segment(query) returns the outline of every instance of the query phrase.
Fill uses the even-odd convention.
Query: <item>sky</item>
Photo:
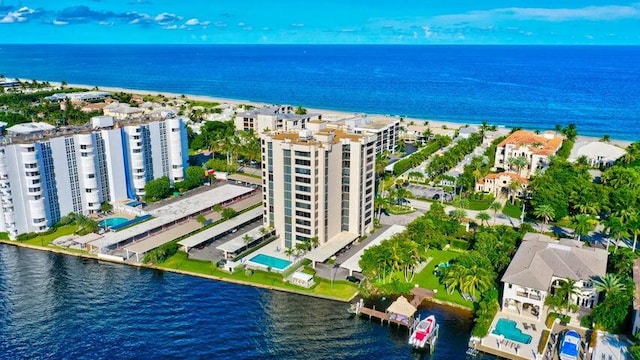
[[[185,0],[0,0],[0,43],[39,44],[49,43],[118,44],[372,44],[564,44],[640,45],[640,2],[617,2],[593,0],[586,3],[579,0],[521,0],[516,3],[499,0],[486,1],[370,0]]]

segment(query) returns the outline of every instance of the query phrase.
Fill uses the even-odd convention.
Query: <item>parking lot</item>
[[[223,236],[218,238],[211,242],[200,245],[194,248],[189,251],[189,258],[216,262],[223,259],[223,252],[215,248],[216,247],[237,237],[242,236],[252,230],[262,226],[262,220],[257,220],[240,228],[235,232],[231,232]]]
[[[410,191],[414,197],[418,198],[434,200],[442,201],[447,202],[452,202],[454,198],[453,192],[445,192],[443,188],[411,184],[406,186],[406,190]]]

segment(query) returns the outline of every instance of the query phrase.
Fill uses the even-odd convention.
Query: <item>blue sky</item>
[[[0,43],[196,43],[221,44],[523,44],[640,44],[640,2],[615,2],[594,0],[587,3],[577,0],[524,0],[517,3],[495,0],[487,2],[474,1],[376,0],[324,0],[320,1],[288,0],[74,0],[45,1],[41,0],[0,0]]]

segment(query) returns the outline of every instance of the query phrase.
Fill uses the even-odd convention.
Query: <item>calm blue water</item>
[[[126,218],[120,217],[112,217],[114,218],[110,218],[100,221],[99,224],[100,227],[109,227],[122,224],[127,222],[130,221]]]
[[[259,254],[250,259],[250,261],[270,267],[272,267],[280,270],[284,269],[292,263],[289,261],[277,258],[264,254]]]
[[[488,46],[211,46],[151,45],[125,46],[75,45],[18,46],[0,45],[0,72],[8,76],[97,85],[186,93],[359,112],[390,114],[435,119],[477,123],[486,120],[495,124],[538,129],[551,128],[556,124],[577,123],[580,134],[598,136],[608,134],[614,138],[640,140],[640,47]]]
[[[427,355],[414,354],[407,344],[408,334],[361,319],[350,318],[346,312],[346,304],[146,269],[141,269],[14,247],[0,244],[0,358],[4,360],[23,359],[344,359],[429,359]],[[464,359],[471,323],[466,316],[433,305],[423,311],[423,316],[434,313],[441,325],[441,336],[433,359]]]

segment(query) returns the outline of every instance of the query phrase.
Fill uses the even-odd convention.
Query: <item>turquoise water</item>
[[[125,223],[129,221],[127,218],[119,217],[112,217],[114,218],[110,218],[100,221],[99,224],[100,227],[107,228]]]
[[[283,270],[292,263],[289,261],[273,257],[268,255],[262,254],[258,254],[258,255],[250,259],[250,261],[264,265],[273,268],[280,270]]]
[[[491,333],[495,335],[500,335],[504,336],[508,340],[519,342],[525,344],[531,343],[532,336],[522,333],[522,331],[516,327],[516,322],[511,320],[500,318],[497,322],[495,328]]]

